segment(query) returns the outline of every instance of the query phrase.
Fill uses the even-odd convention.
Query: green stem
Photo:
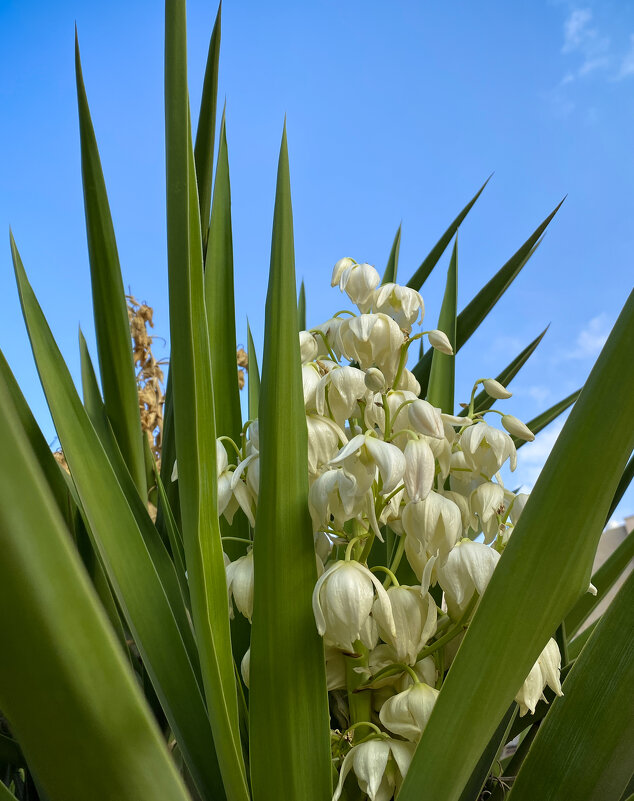
[[[237,537],[233,536],[224,536],[221,538],[223,542],[226,541],[231,541],[245,543],[249,545],[253,544],[251,540],[244,538]]]
[[[468,620],[476,604],[479,597],[477,592],[474,592],[473,596],[463,614],[456,624],[452,627],[442,636],[430,645],[423,648],[417,657],[417,662],[432,654],[437,650],[445,645],[464,631],[468,625]]]
[[[368,668],[368,649],[359,641],[355,641],[354,646],[355,654],[345,654],[346,684],[348,699],[350,718],[352,724],[358,724],[369,721],[372,715],[372,691],[368,689],[359,690],[365,681],[365,673],[359,673],[354,669],[359,667]]]
[[[374,566],[369,570],[374,573],[378,571],[382,571],[386,573],[388,578],[393,583],[395,587],[399,587],[400,585],[394,573],[388,568],[384,566]],[[383,586],[389,586],[389,581],[388,584]]]
[[[351,559],[352,550],[354,546],[361,538],[360,536],[354,536],[349,542],[346,548],[345,554],[344,561],[350,561]]]
[[[400,535],[397,547],[390,565],[390,569],[393,574],[396,574],[402,558],[404,551],[405,540],[406,534],[404,533]],[[386,590],[390,582],[390,576],[388,575],[383,583]]]

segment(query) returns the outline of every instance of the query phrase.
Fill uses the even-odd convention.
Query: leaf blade
[[[255,576],[254,616],[252,628],[250,714],[252,787],[255,801],[270,801],[281,798],[300,798],[309,801],[329,801],[331,794],[329,727],[323,648],[315,627],[311,603],[312,589],[317,579],[311,522],[308,510],[307,439],[298,337],[291,202],[286,130],[284,126],[279,160],[271,253],[271,266],[267,296],[262,383],[259,403],[260,471],[262,484],[259,496],[254,543]],[[287,691],[279,697],[270,692],[271,681],[279,682]],[[290,429],[294,432],[290,441],[286,433]]]
[[[388,283],[395,283],[397,276],[402,224],[399,225],[393,241],[388,260],[381,282],[381,285]]]
[[[435,349],[431,349],[432,359],[427,399],[432,405],[441,409],[444,413],[453,414],[454,406],[455,362],[457,314],[457,237],[456,237],[448,271],[444,296],[439,316],[438,329],[444,332],[447,336],[454,352],[452,356]]]

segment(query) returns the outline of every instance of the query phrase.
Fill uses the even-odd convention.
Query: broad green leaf
[[[508,364],[496,378],[497,381],[506,387],[518,373],[521,368],[527,361],[535,350],[548,330],[548,327],[525,348]],[[474,412],[480,412],[489,409],[496,401],[484,391],[482,391],[474,398]],[[459,414],[466,417],[469,408],[464,408]]]
[[[82,173],[88,247],[90,261],[94,317],[100,370],[106,410],[126,463],[141,497],[146,498],[146,484],[141,425],[127,309],[118,253],[103,174],[82,75],[77,36],[75,42],[75,58],[82,164]]]
[[[589,593],[580,598],[565,619],[566,629],[570,637],[576,633],[582,624],[596,607],[601,602],[634,557],[634,530],[625,539],[610,555],[592,576],[591,582],[597,589],[596,597]]]
[[[528,428],[536,435],[543,429],[551,423],[575,402],[581,393],[581,389],[579,389],[557,403],[527,423]],[[527,443],[526,440],[519,439],[514,437],[513,439],[517,449]]]
[[[504,801],[508,796],[508,790],[514,779],[517,775],[535,738],[539,729],[539,724],[531,726],[522,738],[515,751],[508,760],[505,765],[503,771],[503,775],[496,784],[491,795],[486,801]]]
[[[258,409],[260,386],[260,377],[258,368],[257,357],[250,327],[247,321],[247,341],[248,363],[248,416],[250,420],[255,420],[258,416]]]
[[[26,757],[52,801],[72,801],[153,798],[187,801],[188,795],[176,771],[164,743],[79,560],[42,471],[22,429],[4,381],[0,380],[0,439],[3,444],[3,458],[0,464],[0,606],[12,614],[3,616],[0,632],[4,650],[0,665],[0,706],[9,719]]]
[[[42,469],[61,513],[69,530],[73,533],[76,506],[63,475],[62,470],[54,458],[50,448],[35,419],[1,350],[0,352],[0,375],[11,397],[12,403],[19,418],[22,429],[24,431]]]
[[[425,281],[430,274],[459,228],[464,219],[475,203],[486,186],[492,176],[491,174],[475,195],[452,222],[414,274],[407,284],[408,287],[420,290]]]
[[[194,151],[199,200],[199,210],[203,250],[206,250],[209,232],[211,201],[212,197],[213,169],[219,62],[221,31],[221,13],[222,3],[220,3],[209,44]]]
[[[402,224],[400,224],[397,230],[390,252],[387,265],[382,279],[381,284],[392,283],[396,283],[399,256]]]
[[[460,801],[478,801],[483,787],[494,763],[499,754],[508,740],[508,735],[513,721],[517,712],[517,705],[512,703],[488,743],[470,777],[460,797]]]
[[[163,508],[165,516],[165,524],[173,560],[179,583],[187,607],[190,609],[189,590],[187,582],[185,564],[185,557],[181,533],[178,529],[173,513],[169,504],[163,483],[160,476],[160,472],[155,467],[155,476],[159,498]]]
[[[443,413],[454,414],[455,356],[442,353],[438,350],[432,349],[432,363],[427,398],[432,405],[441,409]],[[456,237],[448,271],[445,290],[437,327],[447,335],[455,354],[456,346],[457,281],[457,237]]]
[[[299,293],[298,300],[298,325],[300,331],[306,330],[306,303],[305,288],[304,281],[302,280]]]
[[[254,546],[255,587],[250,679],[250,758],[254,801],[276,801],[283,799],[309,801],[331,801],[331,777],[328,709],[323,644],[317,633],[311,604],[312,592],[317,579],[311,519],[308,511],[307,438],[298,336],[292,215],[286,131],[284,127],[278,168],[269,281],[266,304],[264,353],[259,411],[260,464],[261,479]],[[271,692],[274,686],[285,689],[281,693]]]
[[[176,450],[183,538],[191,601],[192,615],[199,650],[206,700],[225,791],[229,801],[246,801],[249,795],[239,733],[237,693],[231,646],[228,599],[217,503],[216,437],[213,387],[208,326],[205,309],[202,248],[199,211],[189,113],[186,54],[186,17],[184,0],[167,0],[165,23],[165,82],[168,270],[170,309],[171,365]]]
[[[611,519],[613,514],[621,500],[625,492],[628,488],[634,476],[634,456],[632,456],[629,461],[624,471],[616,491],[606,519],[606,524]]]
[[[209,238],[205,262],[205,293],[214,393],[216,434],[229,436],[239,445],[242,425],[237,375],[232,231],[231,220],[231,196],[225,120],[223,113],[220,134],[219,152],[216,171]]]
[[[116,474],[99,438],[82,405],[69,373],[27,279],[14,240],[10,239],[21,304],[38,370],[50,410],[87,519],[88,527],[135,641],[175,735],[199,786],[212,797],[219,787],[218,767],[213,757],[213,743],[209,723],[196,673],[197,667],[192,664],[193,650],[186,647],[187,634],[184,608],[179,609],[170,602],[177,594],[171,589],[176,583],[175,575],[169,580],[169,559],[157,534],[144,508],[133,510],[130,503],[143,504],[128,474],[128,488],[120,486],[126,471]]]
[[[564,695],[556,700],[540,728],[509,795],[509,801],[520,801],[572,799],[576,801],[619,801],[634,770],[634,641],[634,573],[625,583],[585,646],[564,684]]]
[[[399,795],[399,801],[418,801],[423,788],[427,799],[457,800],[480,756],[483,743],[488,742],[517,691],[546,644],[569,609],[588,588],[592,561],[615,488],[634,445],[634,429],[614,425],[614,420],[629,418],[634,390],[634,371],[622,369],[634,351],[634,291],[621,313],[578,400],[541,473],[479,605],[442,688]]]

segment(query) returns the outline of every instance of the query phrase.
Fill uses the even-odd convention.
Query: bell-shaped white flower
[[[516,525],[528,500],[529,496],[527,493],[518,493],[511,499],[507,499],[507,506],[509,510],[509,515],[514,525]]]
[[[333,269],[331,281],[331,286],[333,287],[338,285],[342,275],[345,270],[357,264],[357,263],[352,257],[344,257],[336,262]]]
[[[345,522],[357,516],[363,510],[363,495],[358,495],[358,485],[355,477],[343,468],[324,471],[310,486],[308,500],[314,531],[319,531],[326,528],[330,521],[331,515],[334,519],[333,524],[336,530],[342,530]]]
[[[508,399],[513,395],[501,383],[494,379],[484,379],[482,383],[485,391],[489,396],[495,399]]]
[[[404,454],[406,465],[403,479],[410,501],[417,501],[424,500],[429,494],[432,488],[435,476],[435,459],[430,446],[424,438],[410,438],[405,447]]]
[[[238,610],[251,622],[253,610],[254,574],[253,553],[251,549],[246,555],[229,564],[226,568],[226,572],[228,588],[232,596]]]
[[[374,290],[373,307],[374,311],[387,314],[395,320],[401,329],[409,332],[420,316],[421,323],[424,315],[424,304],[423,299],[419,292],[411,288],[393,283],[387,283]]]
[[[370,801],[390,801],[400,787],[409,767],[415,748],[413,743],[384,738],[369,740],[353,747],[345,757],[341,767],[339,781],[331,801],[339,801],[347,775],[353,769],[362,792],[366,794]]]
[[[406,465],[404,455],[396,446],[378,439],[369,432],[354,437],[338,452],[336,456],[330,459],[330,464],[335,465],[345,461],[354,456],[358,455],[363,464],[376,466],[382,481],[381,493],[386,495],[392,492],[403,478]]]
[[[400,357],[400,348],[404,341],[404,335],[396,322],[385,314],[363,314],[357,317],[345,319],[338,331],[344,355],[352,361],[356,361],[363,370],[373,367],[378,367],[383,373],[389,385],[394,380]]]
[[[342,438],[345,442],[345,436],[336,423],[328,418],[312,414],[308,414],[306,418],[308,433],[308,470],[311,475],[317,475],[322,467],[337,453],[339,443]]]
[[[339,359],[342,355],[341,342],[339,334],[343,319],[339,317],[334,317],[316,326],[311,330],[317,343],[318,353],[316,358],[330,358],[330,353],[328,346]]]
[[[421,586],[392,586],[387,591],[390,601],[392,614],[396,632],[394,637],[386,624],[383,610],[376,601],[372,614],[378,625],[381,638],[392,647],[397,657],[395,661],[414,664],[418,653],[435,633],[437,614],[435,602],[429,593],[423,593]]]
[[[433,438],[440,439],[444,438],[444,432],[443,423],[440,414],[440,410],[436,408],[426,400],[418,399],[406,407],[408,417],[411,428],[420,433]]]
[[[365,373],[361,370],[348,366],[342,366],[329,372],[321,378],[317,386],[315,395],[316,407],[318,413],[323,416],[328,416],[330,412],[338,425],[343,428],[347,420],[357,408],[358,401],[366,396],[368,392],[365,381]]]
[[[428,338],[431,346],[435,349],[447,355],[453,355],[453,349],[447,336],[442,330],[435,330],[428,332]]]
[[[299,331],[300,353],[302,364],[309,362],[317,358],[319,347],[313,334],[308,331]]]
[[[439,691],[424,683],[420,682],[413,684],[405,690],[387,700],[383,705],[379,714],[380,721],[391,732],[414,742],[419,739],[432,713]]]
[[[500,530],[500,524],[497,518],[505,516],[505,504],[504,489],[501,485],[494,482],[482,482],[472,493],[470,499],[471,510],[477,515],[480,522],[480,526],[485,536],[485,543],[491,543]]]
[[[520,705],[520,717],[529,712],[533,715],[537,703],[541,700],[547,700],[543,694],[545,687],[549,686],[557,696],[563,695],[560,680],[561,656],[558,646],[555,640],[551,637],[514,699]]]
[[[518,438],[527,441],[533,441],[535,437],[534,433],[521,421],[517,418],[511,415],[502,415],[502,424],[509,433]]]
[[[413,373],[405,367],[401,373],[400,377],[394,385],[394,389],[407,391],[413,393],[417,398],[421,392],[421,388],[420,384]]]
[[[333,282],[338,275],[338,283],[341,291],[345,291],[352,302],[363,312],[368,311],[372,303],[374,289],[379,285],[381,279],[379,274],[374,267],[366,263],[360,264],[354,263],[338,269],[336,264],[333,273]]]
[[[489,477],[498,472],[506,460],[510,458],[510,470],[515,470],[517,463],[517,455],[515,445],[509,435],[481,421],[466,428],[460,436],[460,446],[464,455],[467,466],[476,473],[483,473]]]
[[[409,502],[402,513],[402,523],[407,535],[418,539],[429,553],[439,553],[441,557],[446,556],[458,540],[462,531],[462,521],[459,508],[452,501],[433,491],[423,500]]]
[[[315,362],[310,362],[302,365],[302,378],[304,401],[305,408],[307,412],[313,412],[317,411],[316,396],[316,391],[321,379],[319,369]]]
[[[463,535],[471,528],[477,530],[478,523],[470,505],[469,497],[456,491],[448,490],[442,490],[441,493],[445,497],[453,501],[458,507],[461,514]]]
[[[482,543],[474,542],[466,538],[459,541],[450,552],[446,560],[436,564],[436,577],[445,594],[445,601],[449,615],[454,620],[459,619],[468,606],[475,592],[482,596],[500,558],[500,553]]]
[[[394,623],[388,594],[378,579],[366,567],[355,561],[339,561],[332,564],[317,581],[313,593],[312,601],[315,618],[319,634],[326,637],[328,641],[345,651],[353,652],[354,648],[353,643],[361,638],[362,631],[370,615],[376,595],[384,614],[389,632],[394,633]]]

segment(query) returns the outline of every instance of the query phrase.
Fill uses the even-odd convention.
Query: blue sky
[[[634,241],[634,167],[631,132],[634,128],[634,3],[624,2],[414,2],[226,2],[223,8],[220,97],[226,97],[236,266],[238,341],[245,342],[247,314],[261,347],[277,155],[283,119],[287,113],[298,275],[306,280],[309,324],[315,324],[343,305],[337,291],[328,286],[333,263],[344,254],[384,267],[397,225],[403,223],[399,277],[406,282],[450,221],[493,170],[494,177],[462,227],[459,244],[459,307],[466,303],[567,193],[567,198],[539,250],[485,324],[459,354],[457,398],[467,401],[473,379],[496,374],[550,322],[549,333],[515,382],[506,409],[527,421],[582,384],[632,286]],[[0,128],[0,221],[13,227],[27,270],[72,371],[78,375],[77,327],[94,343],[81,184],[73,57],[74,22],[78,25],[84,73],[108,188],[126,286],[155,308],[156,335],[168,336],[165,236],[163,106],[163,9],[158,2],[0,0],[0,93],[4,123]],[[49,439],[55,437],[30,354],[13,280],[7,239],[0,261],[0,343]],[[197,109],[215,2],[188,3],[191,107]],[[522,451],[515,484],[531,486],[561,426],[555,424]],[[427,327],[435,327],[449,253],[424,288]],[[634,489],[618,508],[616,518],[634,513]]]

